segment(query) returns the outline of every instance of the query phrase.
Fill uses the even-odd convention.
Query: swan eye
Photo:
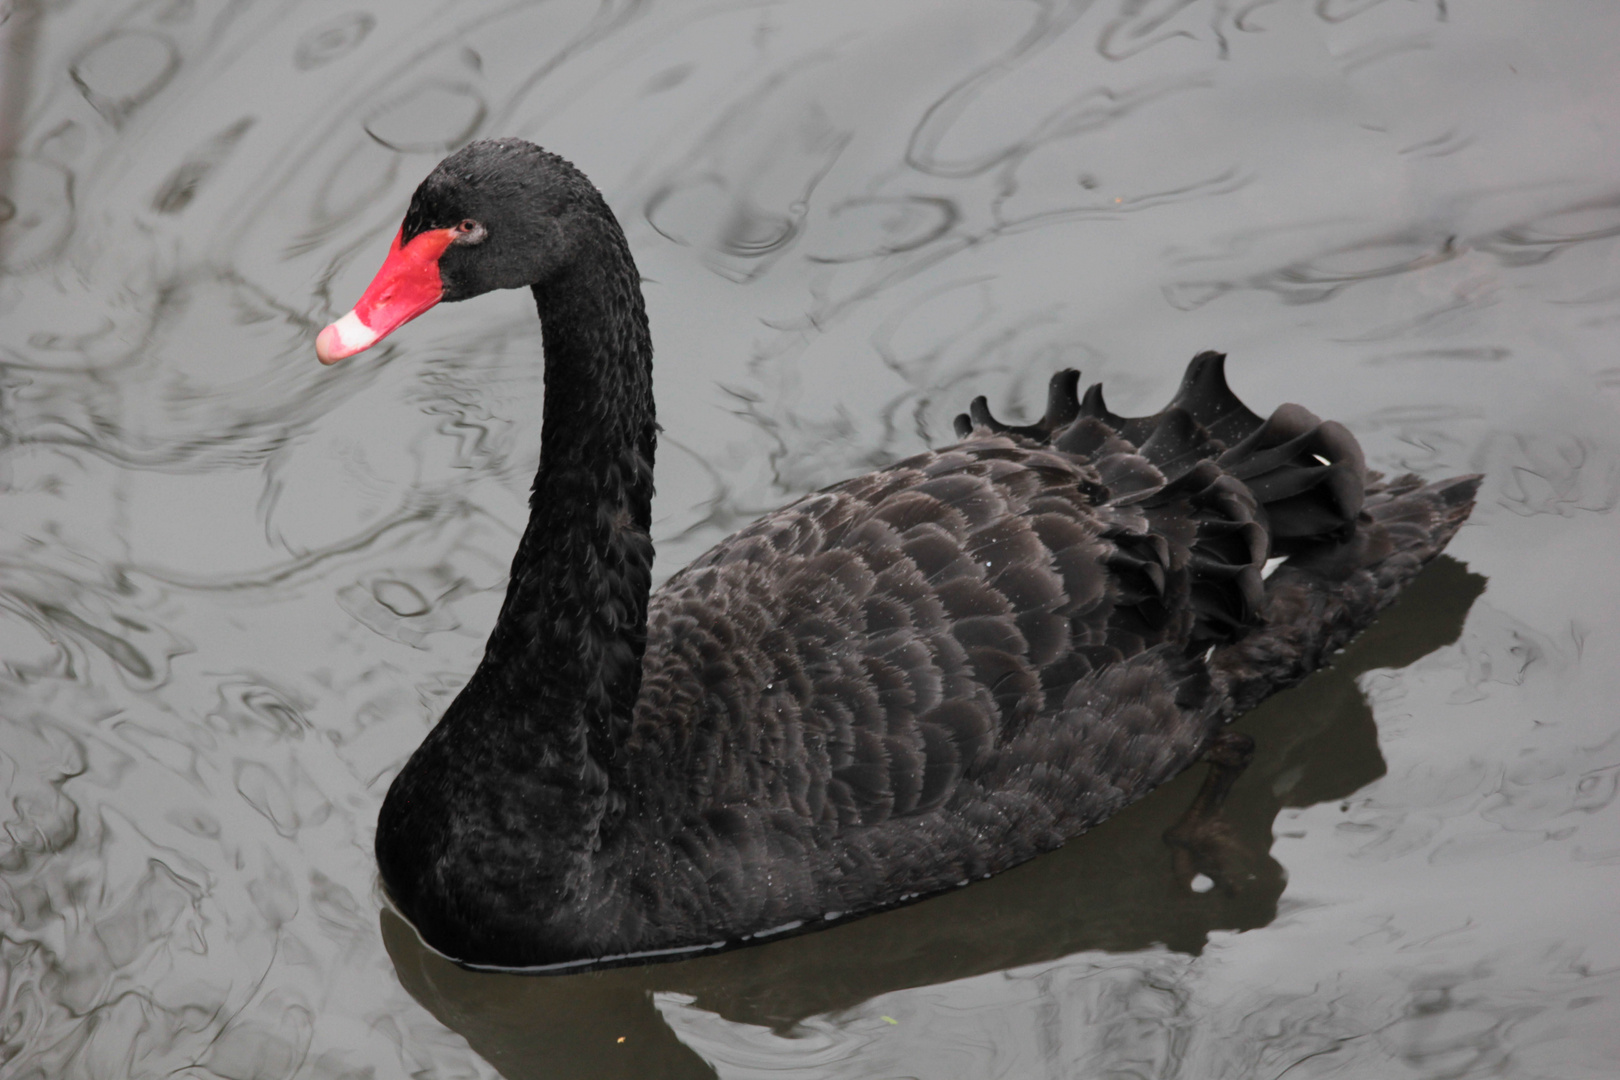
[[[482,242],[487,236],[487,230],[478,222],[469,218],[461,221],[451,229],[455,234],[453,242],[461,244],[476,244]]]

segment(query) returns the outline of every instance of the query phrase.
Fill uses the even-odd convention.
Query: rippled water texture
[[[1620,654],[1620,427],[1620,7],[1555,0],[1100,0],[703,2],[398,0],[368,8],[310,0],[9,0],[0,87],[0,816],[0,1076],[263,1080],[505,1076],[1352,1078],[1611,1078],[1620,1055],[1620,730],[1615,706]],[[352,303],[379,262],[414,185],[449,147],[496,133],[538,140],[584,166],[621,214],[647,280],[662,424],[656,530],[661,578],[752,516],[801,492],[949,439],[949,417],[982,391],[999,413],[1030,416],[1054,367],[1081,366],[1124,412],[1157,407],[1198,348],[1229,350],[1234,386],[1262,412],[1291,399],[1350,425],[1378,468],[1488,474],[1478,511],[1441,564],[1331,671],[1245,720],[1262,747],[1230,810],[1248,872],[1236,892],[1189,890],[1158,839],[1199,781],[1192,773],[1061,852],[952,896],[828,932],[689,963],[552,980],[472,975],[443,963],[379,908],[369,838],[387,781],[473,667],[495,613],[538,453],[539,329],[523,292],[437,309],[374,353],[329,371],[314,363],[313,332]]]

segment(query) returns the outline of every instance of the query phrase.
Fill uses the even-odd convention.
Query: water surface
[[[0,1076],[254,1080],[583,1076],[1608,1078],[1620,1056],[1620,728],[1615,717],[1620,621],[1620,353],[1620,12],[1591,2],[1203,2],[406,2],[366,7],[286,0],[14,0],[0,9],[0,874]],[[387,782],[471,671],[496,612],[538,454],[539,330],[524,292],[445,306],[336,370],[314,363],[313,333],[352,303],[380,261],[415,184],[447,150],[486,135],[522,135],[568,156],[597,180],[625,225],[643,272],[657,349],[659,578],[757,514],[806,491],[950,439],[950,418],[981,392],[1004,417],[1037,413],[1052,369],[1077,365],[1125,412],[1156,409],[1196,350],[1225,349],[1235,389],[1261,412],[1293,399],[1351,426],[1378,469],[1487,474],[1478,511],[1442,561],[1329,671],[1245,718],[1261,749],[1229,807],[1234,887],[1201,890],[1158,840],[1200,781],[1191,773],[1057,853],[963,892],[822,933],[691,962],[549,980],[466,973],[433,956],[380,907],[369,843]]]

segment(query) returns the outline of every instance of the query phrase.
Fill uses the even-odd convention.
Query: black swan
[[[446,158],[419,186],[385,263],[354,309],[319,334],[316,352],[326,364],[358,352],[434,305],[502,288],[531,287],[544,331],[543,453],[507,594],[481,665],[392,783],[379,814],[375,853],[389,899],[429,945],[466,966],[537,970],[666,959],[821,926],[968,884],[1059,846],[1200,760],[1243,757],[1225,723],[1328,661],[1447,543],[1471,510],[1480,478],[1381,480],[1345,428],[1287,404],[1262,421],[1227,389],[1220,353],[1198,355],[1168,408],[1134,420],[1111,414],[1096,385],[1077,399],[1078,372],[1057,373],[1043,419],[1023,427],[996,422],[980,397],[956,424],[960,442],[808,495],[728,538],[649,595],[655,424],[651,344],[637,266],[601,193],[570,163],[520,139],[478,141]]]

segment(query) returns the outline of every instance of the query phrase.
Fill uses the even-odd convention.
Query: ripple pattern
[[[1620,422],[1620,288],[1620,72],[1611,53],[1620,18],[1601,6],[1332,0],[1300,5],[1224,0],[794,0],[764,5],[601,0],[324,5],[304,0],[12,3],[0,18],[0,864],[0,1078],[229,1080],[590,1076],[1354,1078],[1609,1077],[1620,1052],[1612,898],[1620,892],[1620,619]],[[446,150],[493,133],[531,138],[575,160],[602,185],[638,252],[660,357],[659,576],[766,508],[949,438],[950,417],[983,392],[999,416],[1031,418],[1053,367],[1081,366],[1123,412],[1163,398],[1193,351],[1227,349],[1239,393],[1261,406],[1299,399],[1348,423],[1383,470],[1488,474],[1479,510],[1431,592],[1352,648],[1337,669],[1252,719],[1266,755],[1234,797],[1234,831],[1250,847],[1243,889],[1191,892],[1157,842],[1196,777],[1025,871],[877,920],[695,963],[574,981],[471,976],[422,951],[382,910],[369,849],[386,783],[473,669],[498,606],[539,449],[539,329],[524,293],[446,306],[355,362],[327,371],[313,361],[312,335],[365,287],[417,182]]]

